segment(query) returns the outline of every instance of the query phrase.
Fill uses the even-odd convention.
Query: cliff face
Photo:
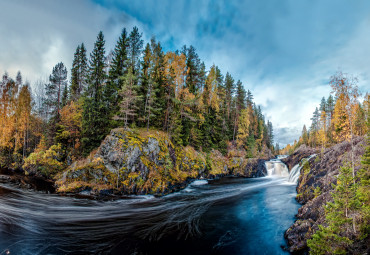
[[[291,170],[296,164],[300,163],[302,159],[307,158],[312,155],[318,153],[318,150],[307,146],[306,145],[302,145],[296,150],[295,150],[293,154],[289,155],[289,157],[281,159],[282,162],[286,164],[289,170]]]
[[[264,176],[266,172],[263,159],[247,159],[233,150],[225,157],[215,149],[209,153],[198,152],[191,147],[175,147],[170,140],[166,133],[158,131],[135,131],[120,129],[114,129],[105,139],[97,150],[84,160],[74,163],[65,171],[57,177],[57,191],[61,193],[80,192],[91,194],[97,194],[101,191],[122,194],[166,194],[180,189],[186,186],[189,181],[199,177],[209,178],[226,175],[236,175],[246,177],[253,177]]]
[[[304,205],[298,210],[297,221],[286,231],[285,236],[288,241],[290,252],[298,253],[307,251],[307,245],[306,240],[311,238],[312,234],[318,229],[318,225],[323,224],[325,217],[325,212],[324,207],[326,203],[332,200],[330,193],[333,189],[331,184],[336,184],[338,172],[339,168],[345,163],[351,161],[351,144],[346,141],[326,149],[323,153],[319,153],[314,157],[303,163],[297,189],[297,201]],[[364,153],[365,141],[363,137],[357,137],[353,139],[354,149],[355,171],[360,170],[360,166],[361,157]],[[307,157],[306,150],[297,150],[293,155],[294,158]]]

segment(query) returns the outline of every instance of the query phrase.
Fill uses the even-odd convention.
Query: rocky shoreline
[[[105,189],[99,190],[88,187],[75,192],[57,192],[56,187],[55,180],[48,179],[42,176],[31,175],[27,176],[20,171],[16,171],[9,169],[0,169],[0,183],[10,184],[17,188],[31,190],[51,194],[58,194],[62,196],[72,197],[85,199],[104,200],[102,201],[108,200],[127,199],[132,198],[132,195],[148,195],[148,193],[127,193],[113,189]],[[210,175],[206,178],[199,176],[196,178],[188,178],[183,182],[171,186],[161,194],[154,194],[154,196],[161,196],[180,191],[188,186],[192,181],[205,179],[212,180],[226,177],[249,178],[264,177],[267,173],[264,163],[267,160],[261,159],[253,159],[247,165],[245,171],[249,175],[243,175],[239,173],[235,175],[233,173],[227,174]]]
[[[146,195],[163,196],[183,189],[193,181],[199,179],[213,179],[228,176],[232,176],[248,178],[261,177],[268,174],[264,162],[274,157],[267,148],[262,158],[246,158],[243,151],[230,147],[227,154],[223,155],[215,149],[207,153],[195,150],[191,147],[174,146],[166,133],[158,131],[145,133],[121,129],[115,129],[106,137],[98,149],[91,153],[89,157],[74,162],[66,169],[55,176],[52,180],[44,178],[37,169],[46,166],[29,165],[27,169],[15,171],[8,170],[8,175],[0,176],[0,181],[13,183],[22,188],[38,190],[44,189],[49,193],[57,193],[63,196],[69,196],[98,199],[113,199],[124,198],[128,195]]]
[[[325,217],[324,205],[332,200],[330,193],[333,189],[332,184],[336,184],[338,172],[338,170],[345,162],[350,162],[351,152],[351,144],[346,141],[326,149],[322,152],[318,152],[313,149],[306,146],[302,146],[298,149],[289,157],[283,160],[289,166],[289,170],[303,159],[317,152],[317,155],[304,163],[302,168],[297,187],[297,201],[303,206],[299,208],[295,223],[284,233],[289,246],[289,252],[296,254],[308,254],[307,240],[318,230],[318,225],[323,224]],[[364,137],[357,137],[353,139],[355,166],[355,171],[359,171],[361,158],[364,153],[365,141]],[[365,244],[358,244],[358,246],[367,246]]]

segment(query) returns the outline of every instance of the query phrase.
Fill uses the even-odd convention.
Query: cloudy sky
[[[213,64],[217,64],[225,75],[228,70],[236,80],[240,79],[246,88],[251,90],[257,104],[261,105],[266,118],[272,121],[275,133],[275,141],[283,145],[291,143],[298,138],[304,124],[310,126],[310,117],[323,96],[327,97],[331,91],[327,80],[338,70],[355,75],[359,78],[360,89],[365,92],[370,89],[370,1],[332,0],[268,0],[264,1],[196,0],[179,1],[167,0],[156,1],[108,0],[53,0],[0,0],[0,73],[8,72],[13,77],[19,69],[24,78],[33,83],[39,79],[47,77],[55,64],[61,61],[70,69],[74,51],[77,45],[84,42],[90,52],[100,29],[104,32],[107,52],[113,48],[124,26],[130,31],[133,26],[138,26],[146,42],[154,35],[162,44],[165,51],[180,49],[184,44],[193,45],[208,68]]]

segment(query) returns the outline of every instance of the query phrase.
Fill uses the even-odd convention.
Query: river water
[[[162,197],[142,196],[113,201],[98,201],[86,199],[79,199],[18,189],[4,184],[0,184],[0,254],[4,254],[8,251],[12,254],[193,254],[286,254],[280,246],[285,246],[284,232],[294,221],[299,205],[295,200],[295,184],[287,183],[288,177],[270,176],[261,178],[250,179],[231,177],[211,181],[201,180],[195,181],[182,191]]]

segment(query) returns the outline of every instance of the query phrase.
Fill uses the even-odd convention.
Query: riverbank
[[[338,169],[346,162],[350,162],[351,152],[351,144],[346,141],[326,149],[309,160],[303,163],[297,187],[297,201],[302,205],[298,210],[296,222],[284,233],[289,245],[289,252],[297,254],[304,254],[308,253],[307,240],[311,238],[314,233],[318,230],[319,225],[324,224],[325,216],[325,211],[324,207],[326,203],[333,201],[330,193],[334,190],[332,184],[337,184]],[[359,170],[361,166],[361,157],[364,153],[364,149],[366,145],[364,137],[357,137],[353,139],[354,150],[355,172]],[[312,154],[313,150],[307,147],[299,147],[293,155],[285,160],[291,171],[291,167],[300,162],[302,158],[307,158],[307,155]],[[366,254],[366,243],[369,239],[360,242],[352,244],[358,247],[359,251],[365,251],[361,254]]]
[[[228,176],[236,176],[249,178],[265,176],[267,172],[264,162],[273,157],[272,153],[265,147],[261,154],[261,158],[246,158],[246,152],[241,149],[237,149],[230,142],[225,156],[215,149],[209,152],[197,151],[192,147],[175,146],[166,133],[159,131],[127,130],[122,129],[114,129],[103,141],[99,147],[86,158],[74,162],[65,169],[45,181],[54,182],[55,192],[61,195],[68,196],[91,197],[99,199],[120,197],[128,195],[141,195],[148,194],[160,196],[175,192],[185,188],[192,181],[198,179],[213,179]],[[27,164],[25,171],[26,175],[22,178],[22,170],[17,174],[16,183],[24,183],[19,187],[36,188],[32,186],[34,179],[43,179],[43,171],[50,167],[37,160]],[[45,162],[51,162],[56,161],[54,157]]]

